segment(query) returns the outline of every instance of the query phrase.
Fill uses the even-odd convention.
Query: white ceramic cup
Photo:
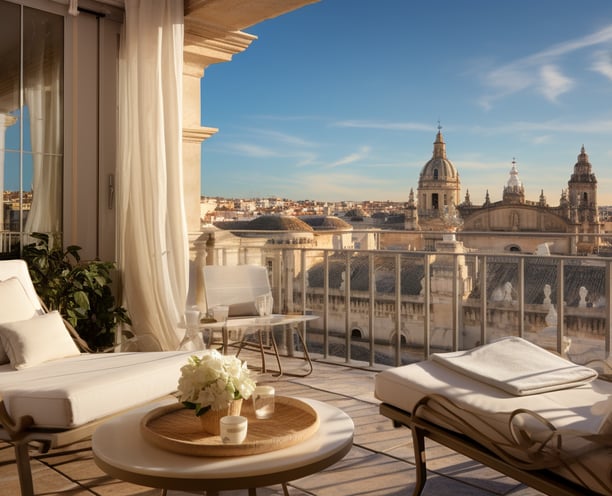
[[[214,307],[213,307],[212,311],[214,320],[218,322],[224,322],[228,320],[229,307],[225,305],[219,305]]]
[[[220,419],[220,436],[223,443],[228,444],[241,444],[246,439],[248,427],[248,419],[243,416],[225,416]]]
[[[253,405],[256,418],[261,419],[268,419],[273,415],[275,407],[275,391],[273,386],[257,386],[252,395]]]

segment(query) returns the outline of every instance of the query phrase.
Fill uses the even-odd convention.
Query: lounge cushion
[[[20,281],[16,277],[12,277],[0,282],[0,324],[30,319],[37,314],[37,310],[32,303]],[[0,364],[9,362],[9,358],[4,347],[0,343]]]
[[[58,359],[81,354],[65,326],[61,316],[56,310],[43,315],[38,315],[26,320],[0,324],[0,341],[10,360],[11,365],[18,370],[38,365],[46,361]]]
[[[597,372],[590,368],[575,364],[520,337],[509,336],[469,350],[432,354],[432,360],[460,373],[474,378],[479,381],[499,388],[513,395],[523,396],[561,389],[567,389],[590,382],[597,377]]]
[[[15,418],[30,414],[37,426],[49,428],[72,428],[164,396],[176,391],[181,368],[193,352],[126,352],[116,353],[85,354],[48,362],[21,370],[15,370],[10,364],[0,366],[0,392],[10,415]]]

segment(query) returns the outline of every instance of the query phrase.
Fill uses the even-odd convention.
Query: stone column
[[[256,37],[252,35],[219,26],[210,25],[188,14],[185,19],[183,86],[183,158],[185,205],[188,232],[193,233],[200,232],[201,165],[201,156],[202,142],[214,135],[218,128],[202,126],[201,103],[201,80],[207,67],[212,64],[231,61],[233,55],[245,51]]]

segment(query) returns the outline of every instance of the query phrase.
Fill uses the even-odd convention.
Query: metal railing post
[[[431,345],[430,341],[431,325],[431,317],[430,313],[431,305],[431,294],[430,296],[431,276],[430,263],[431,255],[427,253],[423,256],[424,269],[423,288],[423,306],[424,310],[423,315],[424,320],[423,323],[423,344],[424,359],[428,359],[430,355],[430,349]]]
[[[375,341],[374,337],[375,311],[376,285],[376,274],[374,264],[374,254],[369,252],[368,257],[369,279],[369,319],[368,323],[369,329],[368,328],[369,352],[369,364],[372,368],[375,362]]]
[[[401,267],[401,254],[396,254],[394,258],[395,262],[395,278],[396,282],[395,287],[395,365],[397,366],[401,365],[401,308],[402,300]]]
[[[345,268],[344,287],[345,309],[345,360],[348,364],[351,360],[351,334],[350,323],[351,303],[350,299],[351,293],[351,267],[350,252],[346,250],[345,257]]]

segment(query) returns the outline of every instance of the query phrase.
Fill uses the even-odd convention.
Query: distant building
[[[412,195],[406,210],[405,221],[406,228],[418,226],[423,229],[432,230],[445,230],[445,219],[459,203],[461,187],[458,171],[454,165],[447,157],[445,143],[439,126],[434,145],[432,157],[423,167],[419,176],[416,206]]]
[[[552,252],[567,254],[585,254],[597,251],[599,242],[597,235],[603,232],[603,225],[599,217],[597,201],[597,181],[584,146],[582,147],[569,180],[567,189],[562,191],[558,206],[549,206],[542,190],[538,201],[526,200],[524,185],[520,179],[516,162],[512,161],[509,177],[503,190],[502,201],[491,202],[488,190],[483,205],[473,205],[467,190],[463,203],[459,203],[460,187],[459,174],[451,161],[447,158],[444,140],[439,127],[434,145],[433,156],[424,166],[420,174],[416,197],[411,189],[405,212],[404,230],[442,231],[457,229],[464,232],[491,233],[485,236],[471,237],[469,248],[510,251],[523,251],[532,252],[538,244],[547,242]],[[506,235],[495,236],[495,233],[528,232],[535,235],[514,240]],[[537,233],[574,233],[575,237],[544,238],[538,237]],[[425,246],[432,245],[426,241]]]

